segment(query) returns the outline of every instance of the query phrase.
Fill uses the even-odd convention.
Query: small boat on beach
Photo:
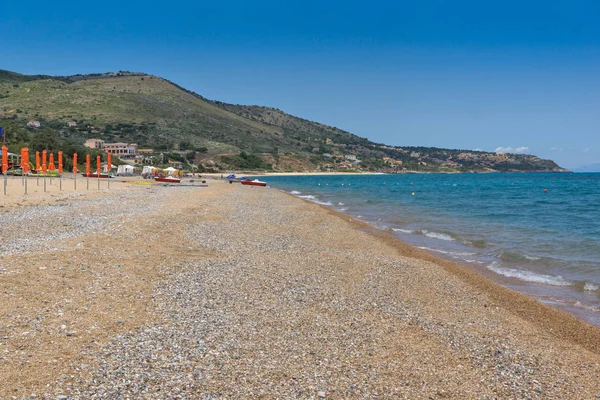
[[[241,183],[243,185],[256,186],[260,186],[264,187],[267,186],[267,183],[262,181],[260,181],[257,179],[252,180],[246,179],[247,180],[242,180]]]
[[[172,183],[180,183],[181,181],[180,179],[172,176],[158,176],[153,179],[157,182]]]
[[[108,174],[102,174],[102,173],[98,175],[97,173],[82,173],[83,178],[84,177],[95,178],[106,178],[113,177]]]

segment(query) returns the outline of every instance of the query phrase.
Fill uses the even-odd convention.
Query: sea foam
[[[298,195],[302,193],[302,192],[294,190],[290,192],[291,194]]]
[[[454,241],[455,239],[449,235],[443,233],[427,231],[428,230],[422,230],[423,234],[428,237],[440,240],[449,241]]]
[[[392,228],[392,230],[396,232],[400,232],[409,234],[414,232],[413,230],[397,228]]]
[[[528,282],[539,283],[556,286],[571,286],[573,283],[559,276],[555,276],[540,274],[530,271],[499,267],[497,263],[494,262],[487,266],[488,269],[500,275],[517,279]]]
[[[465,252],[458,252],[441,250],[439,249],[435,249],[423,246],[418,246],[418,248],[425,250],[439,253],[444,254],[446,254],[454,256],[471,256],[476,254],[477,253]]]

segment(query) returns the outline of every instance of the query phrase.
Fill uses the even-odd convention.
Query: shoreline
[[[282,191],[282,193],[320,207],[341,219],[347,219],[356,228],[395,247],[400,255],[434,263],[441,266],[447,271],[456,276],[477,290],[482,290],[493,298],[501,306],[518,316],[530,321],[564,340],[573,341],[589,350],[600,354],[600,327],[592,324],[567,311],[543,303],[529,295],[504,287],[474,268],[442,258],[403,241],[391,233],[355,218],[348,214],[334,209],[329,206],[313,202]]]
[[[5,207],[3,239],[12,245],[0,255],[0,327],[7,338],[0,341],[2,395],[51,398],[66,394],[73,399],[124,396],[134,398],[214,395],[237,397],[370,397],[374,396],[474,398],[481,397],[592,397],[598,393],[596,378],[600,372],[600,330],[572,316],[500,286],[473,271],[406,244],[389,233],[340,212],[278,190],[231,185],[218,180],[202,188],[123,184],[121,190],[83,192],[81,196],[42,197],[25,205]],[[20,229],[28,229],[28,237],[22,237]]]
[[[533,298],[540,302],[565,311],[595,326],[600,327],[600,320],[597,284],[597,277],[590,273],[584,276],[549,270],[546,272],[540,267],[549,261],[564,260],[564,253],[541,255],[527,246],[508,246],[515,243],[495,241],[489,230],[483,233],[456,220],[450,225],[442,217],[441,225],[426,215],[415,215],[413,204],[408,204],[406,209],[402,210],[399,202],[394,202],[384,196],[388,203],[382,200],[385,212],[368,203],[377,203],[377,198],[367,195],[358,197],[359,182],[372,182],[366,179],[350,180],[320,180],[312,178],[307,180],[299,179],[288,181],[283,179],[275,180],[271,183],[276,189],[334,210],[366,223],[374,229],[381,229],[399,240],[428,252],[438,258],[459,264],[470,269],[502,286]],[[339,190],[335,188],[344,182],[349,186],[351,181],[354,191]],[[408,184],[409,180],[391,182],[394,188],[398,185]],[[523,271],[523,276],[510,274],[514,271]],[[481,241],[483,245],[473,244],[473,238]],[[548,283],[542,280],[555,277],[557,279]],[[460,185],[460,181],[446,180],[442,182],[456,182]],[[374,181],[385,184],[384,179]],[[448,213],[448,206],[442,211]],[[427,223],[417,223],[421,219]],[[423,192],[422,197],[430,194]],[[425,211],[425,202],[421,211]],[[435,215],[436,209],[430,209]]]

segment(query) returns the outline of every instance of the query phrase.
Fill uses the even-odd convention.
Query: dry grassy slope
[[[230,112],[250,120],[257,121],[282,129],[286,135],[302,140],[306,140],[310,142],[311,139],[318,138],[324,139],[331,138],[334,142],[338,143],[369,146],[374,144],[369,140],[350,133],[341,129],[311,121],[290,115],[278,109],[260,106],[236,105],[218,102],[213,103]]]
[[[55,79],[43,79],[26,81],[18,75],[17,78],[8,82],[0,80],[1,107],[0,112],[7,116],[19,111],[18,116],[24,118],[41,118],[60,121],[81,120],[99,127],[109,124],[122,123],[155,123],[159,134],[166,134],[177,139],[190,139],[198,144],[217,143],[221,142],[230,144],[237,148],[246,148],[250,141],[261,151],[270,151],[275,147],[284,148],[298,145],[281,137],[283,132],[281,128],[239,116],[198,97],[185,92],[161,78],[150,76],[132,76],[85,80],[69,83]]]

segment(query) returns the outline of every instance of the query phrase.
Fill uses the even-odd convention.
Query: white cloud
[[[583,149],[583,152],[589,152],[590,150],[589,146],[588,148]]]
[[[484,151],[480,148],[476,148],[472,151]]]
[[[549,149],[552,151],[564,151],[564,149],[563,148],[553,147]]]
[[[497,153],[503,154],[504,153],[524,153],[529,151],[529,147],[522,146],[514,148],[509,146],[510,147],[504,147],[500,146],[496,148],[494,152]]]

